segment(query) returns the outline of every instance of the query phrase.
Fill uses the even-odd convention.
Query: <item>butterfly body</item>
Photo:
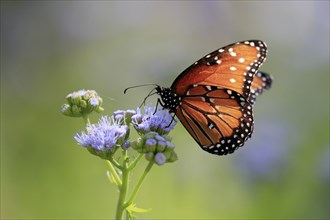
[[[267,47],[264,42],[257,40],[239,42],[223,47],[205,56],[193,64],[181,73],[175,80],[170,88],[156,87],[156,93],[160,95],[161,99],[160,104],[170,112],[175,114],[202,149],[210,153],[220,155],[225,155],[233,152],[240,147],[251,137],[254,126],[254,122],[252,109],[256,96],[260,94],[271,86],[272,80],[271,76],[258,70],[266,58],[267,51]]]

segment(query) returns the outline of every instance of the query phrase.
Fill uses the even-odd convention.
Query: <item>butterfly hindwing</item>
[[[251,86],[250,94],[248,100],[251,104],[254,104],[257,96],[261,94],[266,90],[270,88],[272,84],[272,78],[269,74],[262,72],[258,71],[255,75]]]
[[[187,94],[181,104],[176,111],[176,115],[195,140],[201,147],[204,150],[214,154],[223,155],[234,152],[239,147],[243,145],[246,140],[250,137],[253,131],[253,123],[252,106],[246,101],[244,97],[235,91],[213,86],[199,86],[188,89]]]

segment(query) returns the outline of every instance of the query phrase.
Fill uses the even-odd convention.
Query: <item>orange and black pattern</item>
[[[213,154],[222,155],[232,153],[238,148],[242,146],[252,135],[254,123],[252,106],[255,102],[256,96],[260,94],[271,86],[272,80],[271,76],[258,70],[265,60],[267,53],[267,47],[264,42],[257,40],[251,40],[234,43],[219,49],[207,55],[193,64],[179,75],[170,88],[156,87],[156,91],[161,97],[161,105],[177,116],[187,130],[203,150]]]

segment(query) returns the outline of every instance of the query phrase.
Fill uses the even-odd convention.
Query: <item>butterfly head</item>
[[[155,89],[157,94],[160,95],[161,99],[162,102],[160,103],[164,108],[169,110],[170,113],[174,113],[179,105],[181,105],[182,101],[180,100],[183,99],[179,96],[174,92],[173,92],[171,88],[167,88],[158,86]]]

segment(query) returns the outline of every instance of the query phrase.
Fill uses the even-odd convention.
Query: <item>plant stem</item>
[[[125,204],[126,195],[128,190],[129,180],[129,174],[130,170],[128,168],[128,161],[127,150],[124,150],[123,153],[123,157],[122,176],[122,183],[120,189],[119,187],[120,192],[118,201],[117,205],[116,218],[117,220],[121,220],[123,217],[123,213],[126,207],[124,206]]]
[[[150,161],[144,171],[144,172],[140,178],[131,195],[128,201],[126,202],[124,207],[126,208],[127,207],[132,203],[143,182],[146,176],[152,167],[154,163],[153,159],[152,161]]]
[[[136,165],[144,155],[145,154],[140,153],[142,154],[138,154],[140,155],[134,159],[134,160],[130,165],[128,169],[131,170],[133,170],[134,169]]]
[[[86,124],[90,124],[90,120],[89,119],[88,114],[82,116],[85,123]]]

